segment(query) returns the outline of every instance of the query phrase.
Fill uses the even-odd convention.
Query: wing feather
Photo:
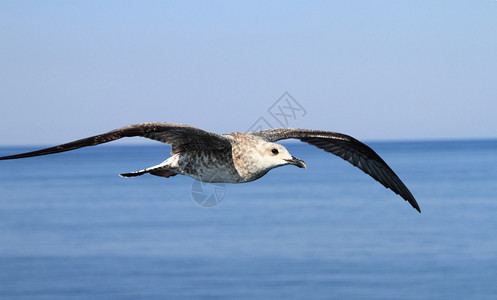
[[[26,153],[0,157],[0,160],[23,158],[58,153],[73,150],[84,147],[97,145],[109,142],[126,137],[132,137],[139,136],[162,142],[171,145],[173,154],[189,149],[198,148],[223,149],[231,145],[230,140],[223,136],[188,125],[160,122],[149,122],[136,124],[124,127],[101,134],[52,147]]]
[[[417,210],[420,212],[420,208],[414,197],[409,190],[395,173],[377,153],[368,146],[352,137],[344,134],[326,131],[285,128],[279,128],[253,132],[252,134],[266,138],[269,141],[273,142],[285,139],[298,139],[303,142],[305,142],[323,150],[338,156],[355,166],[379,182],[385,187],[390,189],[407,201]]]

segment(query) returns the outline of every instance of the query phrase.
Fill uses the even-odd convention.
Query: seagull
[[[171,156],[160,164],[134,172],[119,174],[123,177],[134,177],[147,174],[168,178],[179,174],[188,176],[203,182],[244,183],[259,179],[272,169],[287,165],[292,165],[302,168],[306,168],[305,162],[291,155],[285,147],[275,142],[286,139],[296,139],[314,146],[342,158],[363,171],[410,203],[417,211],[421,212],[418,204],[409,190],[395,173],[375,151],[363,143],[350,136],[336,132],[306,129],[278,128],[247,133],[235,132],[221,135],[188,125],[162,122],[146,122],[123,127],[101,134],[52,147],[30,152],[0,157],[0,160],[5,160],[32,157],[63,152],[89,146],[94,146],[127,137],[139,136],[171,145]]]

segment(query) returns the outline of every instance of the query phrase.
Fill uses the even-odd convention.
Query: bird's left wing
[[[223,136],[188,125],[160,122],[149,122],[136,124],[124,127],[101,134],[52,147],[31,152],[1,157],[0,160],[23,158],[58,153],[73,150],[84,147],[97,145],[109,142],[126,137],[132,137],[139,136],[162,142],[171,145],[172,149],[172,154],[178,153],[189,148],[198,148],[225,149],[231,146],[229,139]]]
[[[272,129],[254,132],[252,134],[263,137],[272,142],[285,139],[298,139],[303,142],[305,142],[338,156],[365,172],[386,187],[390,189],[410,203],[414,208],[420,212],[419,206],[412,194],[396,174],[377,153],[368,146],[352,137],[344,134],[327,131],[300,129],[284,128]]]

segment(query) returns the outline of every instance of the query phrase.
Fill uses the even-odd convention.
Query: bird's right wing
[[[84,147],[97,145],[109,142],[126,137],[132,137],[139,136],[162,142],[171,145],[172,149],[172,154],[178,153],[184,150],[194,148],[226,149],[231,146],[230,140],[223,136],[188,125],[160,122],[149,122],[136,124],[121,128],[102,134],[86,138],[52,147],[31,152],[1,157],[0,160],[23,158],[58,153],[73,150]]]
[[[415,199],[409,190],[395,173],[379,155],[370,147],[350,136],[336,132],[316,130],[284,128],[277,128],[254,132],[252,134],[263,137],[269,141],[273,142],[285,139],[297,139],[340,157],[363,171],[379,182],[385,187],[390,189],[410,203],[414,208],[420,212],[419,206]]]

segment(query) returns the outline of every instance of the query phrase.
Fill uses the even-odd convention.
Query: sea
[[[290,152],[307,163],[307,169],[288,166],[275,169],[259,180],[244,184],[203,184],[185,176],[162,178],[149,175],[133,178],[120,178],[118,174],[152,166],[168,158],[170,149],[167,145],[101,145],[53,155],[0,162],[0,299],[497,299],[497,140],[469,140],[461,141],[368,142],[370,146],[384,159],[403,181],[418,201],[422,212],[418,212],[400,197],[342,159],[305,144],[286,144]],[[41,147],[1,147],[0,156],[35,150]]]

